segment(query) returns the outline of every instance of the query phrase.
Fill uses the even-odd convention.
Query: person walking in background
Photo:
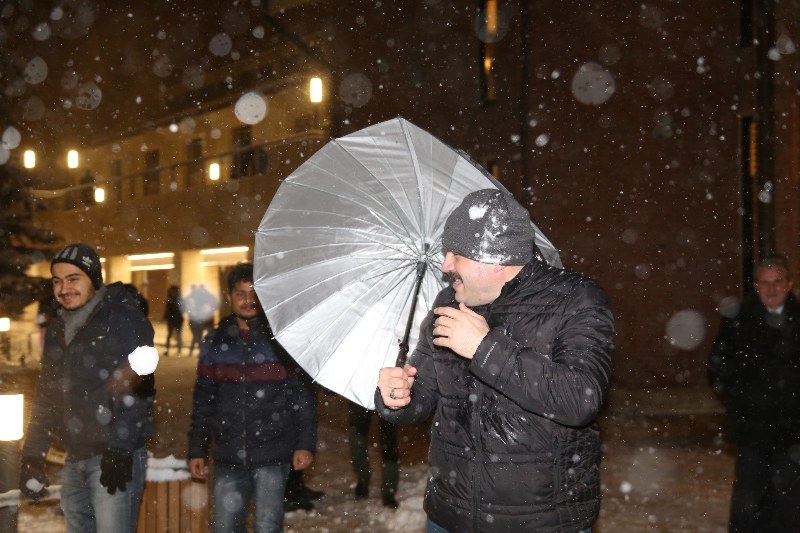
[[[371,477],[371,470],[369,462],[368,449],[370,428],[375,412],[367,409],[349,400],[348,405],[349,424],[348,429],[350,458],[357,477],[355,496],[358,500],[369,497],[369,485]],[[395,425],[379,418],[379,434],[381,445],[381,467],[382,479],[381,492],[383,505],[395,510],[398,506],[396,496],[399,474],[399,455],[397,441],[397,430]]]
[[[66,450],[66,459],[61,472],[61,503],[68,532],[134,533],[144,480],[147,455],[145,444],[152,431],[152,408],[155,392],[153,375],[137,376],[131,368],[127,358],[137,347],[153,345],[153,328],[123,283],[104,285],[99,257],[91,247],[81,243],[65,246],[51,261],[53,292],[62,308],[49,323],[31,417],[25,436],[20,474],[20,491],[35,501],[45,494],[48,481],[45,472],[45,458],[52,439],[57,439]]]
[[[729,527],[731,532],[779,532],[800,531],[800,401],[800,305],[792,292],[793,284],[786,260],[781,257],[768,257],[758,263],[754,270],[754,293],[748,293],[735,316],[724,317],[710,355],[710,371],[715,389],[725,400],[729,424],[736,447],[735,473]]]
[[[312,465],[316,448],[316,401],[312,392],[298,376],[299,368],[290,364],[290,358],[274,338],[253,287],[253,266],[249,262],[233,267],[228,277],[228,297],[233,313],[221,321],[217,329],[203,340],[197,370],[187,456],[192,478],[206,480],[206,467],[212,440],[214,469],[212,479],[213,502],[212,530],[219,533],[245,533],[245,519],[252,498],[255,533],[283,531],[284,493],[290,466],[300,471]]]
[[[214,314],[218,307],[218,300],[202,285],[193,285],[190,293],[185,300],[185,309],[188,315],[190,331],[192,336],[189,351],[190,357],[196,345],[199,351],[204,335],[214,332]]]
[[[177,348],[178,355],[180,355],[183,347],[182,338],[182,326],[184,321],[183,312],[183,303],[180,296],[180,290],[178,286],[173,285],[168,288],[164,314],[164,320],[167,326],[167,332],[164,356],[169,355],[170,340],[174,337]]]
[[[534,243],[534,230],[527,210],[507,194],[493,188],[470,193],[448,217],[441,236],[445,255],[441,269],[452,284],[440,292],[420,329],[419,341],[406,366],[381,368],[375,399],[378,415],[392,423],[419,424],[433,414],[429,455],[430,474],[424,505],[428,518],[428,532],[503,531],[587,532],[597,518],[600,506],[599,466],[601,449],[596,419],[607,392],[611,371],[614,325],[608,297],[597,283],[579,274],[550,266],[542,259]]]

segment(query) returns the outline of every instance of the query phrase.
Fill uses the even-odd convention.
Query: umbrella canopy
[[[369,127],[328,143],[283,181],[262,219],[256,237],[254,260],[255,288],[277,339],[315,381],[365,407],[373,408],[379,368],[396,364],[399,343],[408,331],[408,346],[412,351],[417,341],[419,325],[445,282],[440,270],[443,258],[440,239],[445,220],[468,193],[479,189],[504,187],[467,157],[401,117]],[[544,259],[560,267],[558,252],[536,227],[536,243]]]

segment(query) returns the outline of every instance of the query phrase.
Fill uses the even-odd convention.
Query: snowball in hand
[[[153,347],[147,346],[140,346],[128,355],[128,360],[131,367],[137,374],[141,376],[151,374],[155,371],[158,363],[159,357],[157,350]]]

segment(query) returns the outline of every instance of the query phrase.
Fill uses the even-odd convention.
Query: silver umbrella
[[[398,117],[329,142],[283,181],[263,217],[256,236],[254,260],[256,290],[277,339],[316,382],[368,408],[374,408],[373,396],[380,367],[395,365],[417,342],[419,325],[439,291],[446,285],[440,271],[443,258],[440,239],[445,219],[470,191],[503,187],[495,179],[465,156],[406,120]],[[536,243],[543,259],[560,267],[559,253],[536,227]]]

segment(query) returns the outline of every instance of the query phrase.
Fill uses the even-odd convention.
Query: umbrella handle
[[[402,340],[399,344],[399,350],[395,366],[399,367],[403,367],[406,363],[409,350],[409,346],[408,342],[402,342]]]
[[[414,286],[410,311],[405,330],[404,337],[400,342],[398,355],[395,366],[402,367],[406,365],[409,348],[409,340],[418,297],[427,266],[427,261],[422,260],[417,263],[417,273]],[[429,245],[425,243],[425,252],[428,253]]]

